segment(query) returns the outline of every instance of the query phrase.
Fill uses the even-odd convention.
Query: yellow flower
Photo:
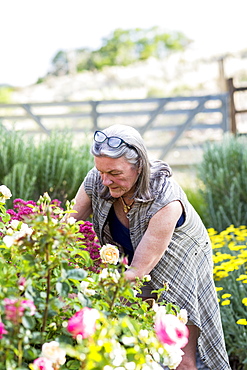
[[[226,300],[222,302],[221,305],[223,306],[230,305],[231,301],[230,303],[230,300]]]
[[[229,274],[225,271],[220,271],[215,275],[217,275],[216,278],[218,280],[222,279],[223,277],[227,277],[228,275]]]
[[[118,263],[119,255],[119,251],[117,247],[113,245],[109,244],[105,244],[100,250],[100,256],[102,260],[103,263],[108,263],[116,265]]]
[[[247,279],[247,275],[242,274],[235,280],[238,281],[242,280]]]
[[[245,319],[239,319],[236,323],[240,325],[247,325],[247,320]]]
[[[222,299],[228,298],[232,296],[230,295],[232,294],[226,293],[222,295]]]
[[[242,303],[246,306],[247,306],[247,298],[246,297],[242,299]]]
[[[220,291],[223,290],[223,287],[216,287],[216,291]]]

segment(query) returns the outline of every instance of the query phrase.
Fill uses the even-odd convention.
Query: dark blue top
[[[113,240],[122,246],[124,250],[124,254],[127,255],[129,264],[130,264],[133,258],[134,252],[134,250],[131,242],[129,229],[124,226],[119,220],[116,215],[114,209],[114,207],[112,206],[109,213],[108,218],[110,230]],[[181,226],[184,222],[185,220],[185,216],[184,211],[176,224],[176,228],[177,227]]]

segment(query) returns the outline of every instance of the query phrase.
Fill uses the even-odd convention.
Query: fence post
[[[228,85],[229,96],[230,102],[230,130],[235,136],[237,132],[236,121],[236,110],[235,106],[234,97],[235,88],[233,82],[233,78],[229,78],[227,81]]]
[[[97,111],[97,107],[99,103],[98,101],[92,101],[90,102],[92,110],[91,111],[91,115],[93,123],[93,129],[95,132],[98,128],[98,115],[99,115]]]

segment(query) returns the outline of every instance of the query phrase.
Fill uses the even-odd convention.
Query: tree
[[[185,50],[191,41],[181,32],[164,32],[158,27],[154,27],[147,29],[136,28],[126,30],[119,28],[113,31],[109,36],[102,39],[102,46],[98,49],[90,51],[91,50],[85,48],[76,50],[74,54],[76,59],[77,71],[88,70],[101,69],[106,66],[127,66],[137,61],[146,60],[151,57],[162,59],[172,52]],[[66,75],[69,71],[68,66],[68,57],[66,51],[59,51],[52,60],[53,70],[52,74],[58,75],[62,73]]]

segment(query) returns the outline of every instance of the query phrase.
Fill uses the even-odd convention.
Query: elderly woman
[[[102,245],[108,243],[117,245],[124,254],[128,256],[130,267],[125,274],[127,279],[134,282],[136,277],[142,277],[147,274],[151,274],[151,281],[144,287],[143,298],[152,297],[152,291],[163,287],[164,283],[168,283],[170,289],[162,294],[162,299],[169,301],[187,310],[189,317],[188,326],[190,334],[188,343],[184,349],[183,359],[177,369],[196,370],[196,347],[198,346],[201,357],[210,369],[215,370],[230,369],[224,341],[217,298],[212,273],[212,258],[210,241],[206,230],[200,218],[188,200],[185,194],[179,185],[171,179],[171,170],[167,164],[161,161],[149,161],[143,140],[138,131],[128,125],[114,125],[102,131],[96,131],[91,151],[94,156],[95,166],[87,175],[77,193],[74,217],[80,220],[84,220],[93,213],[93,223],[95,231]]]

